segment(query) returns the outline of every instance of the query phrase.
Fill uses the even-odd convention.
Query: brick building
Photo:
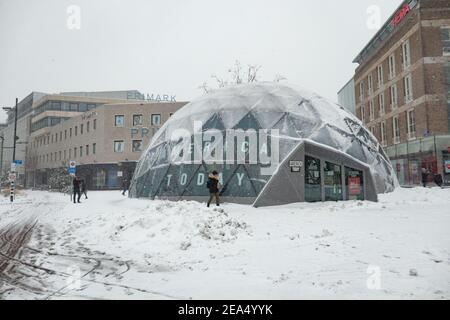
[[[441,173],[450,185],[450,0],[409,0],[404,2],[353,61],[359,64],[354,74],[356,105],[356,114],[377,138],[384,147],[393,164],[401,185],[413,185],[420,184],[422,167],[434,174]]]

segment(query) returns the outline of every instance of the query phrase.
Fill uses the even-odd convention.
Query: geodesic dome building
[[[333,201],[359,199],[377,201],[377,194],[393,191],[398,184],[392,165],[375,137],[364,128],[360,120],[341,107],[311,92],[283,83],[257,83],[232,86],[211,92],[191,102],[178,111],[160,128],[141,157],[135,171],[130,189],[130,197],[177,200],[183,199],[204,201],[210,195],[205,183],[209,172],[216,169],[220,174],[221,196],[224,201],[262,206],[284,204],[295,202]]]

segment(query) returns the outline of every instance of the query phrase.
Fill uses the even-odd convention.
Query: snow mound
[[[203,204],[191,201],[182,201],[178,202],[162,201],[156,200],[148,204],[146,208],[139,213],[126,220],[126,225],[117,225],[114,232],[110,237],[112,241],[132,241],[145,246],[150,250],[155,249],[160,253],[164,251],[176,249],[187,250],[191,247],[200,246],[202,242],[209,241],[218,242],[230,242],[235,240],[242,234],[250,235],[250,229],[247,223],[234,218],[229,217],[226,211],[222,208],[208,208]]]

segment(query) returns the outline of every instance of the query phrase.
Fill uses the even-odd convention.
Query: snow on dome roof
[[[219,89],[209,93],[190,102],[174,114],[161,128],[153,138],[147,150],[143,153],[135,172],[135,180],[154,168],[170,164],[168,158],[160,155],[162,151],[166,155],[175,142],[170,139],[174,131],[181,128],[187,130],[192,134],[210,129],[217,129],[223,131],[230,129],[278,129],[280,141],[280,163],[297,146],[305,139],[309,139],[321,144],[326,145],[343,152],[369,165],[376,182],[377,193],[392,191],[398,184],[392,165],[375,137],[366,129],[358,118],[340,106],[314,93],[286,83],[261,82],[249,84],[241,84]],[[194,121],[199,121],[203,122],[203,127],[194,129]]]

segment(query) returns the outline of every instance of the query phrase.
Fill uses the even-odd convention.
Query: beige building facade
[[[64,113],[71,111],[47,110],[33,119],[31,136],[27,156],[27,176],[28,186],[48,185],[48,177],[52,170],[59,169],[68,169],[70,161],[74,161],[76,165],[76,174],[86,181],[88,188],[96,190],[120,188],[122,179],[131,178],[136,163],[155,133],[170,116],[187,103],[184,102],[150,103],[144,101],[112,103],[105,101],[102,105],[87,109],[85,112],[74,114]],[[55,124],[41,128],[38,122],[51,123],[51,118],[66,118]],[[46,122],[41,119],[50,119]],[[50,96],[48,101],[53,101]]]

